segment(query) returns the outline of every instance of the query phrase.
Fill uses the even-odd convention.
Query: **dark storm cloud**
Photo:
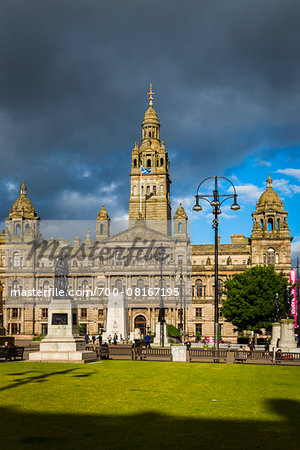
[[[0,89],[1,217],[6,217],[11,201],[6,183],[28,181],[30,195],[42,218],[63,217],[66,213],[65,199],[70,196],[68,214],[78,218],[83,213],[82,200],[86,197],[85,218],[93,218],[104,200],[110,203],[111,212],[123,214],[127,208],[131,149],[135,140],[140,138],[140,126],[147,103],[145,94],[151,81],[157,94],[156,105],[172,163],[171,167],[175,190],[194,187],[200,176],[218,172],[244,158],[247,153],[268,147],[279,147],[299,144],[300,133],[298,123],[300,100],[299,94],[300,50],[300,3],[296,1],[178,1],[67,1],[14,0],[1,2],[0,29]],[[115,183],[109,191],[103,187]],[[96,201],[99,196],[99,208]]]

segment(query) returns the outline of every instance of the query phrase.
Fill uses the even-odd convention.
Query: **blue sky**
[[[229,243],[231,234],[243,234],[250,237],[252,228],[252,213],[261,194],[266,188],[266,180],[270,171],[273,182],[273,188],[280,196],[284,203],[284,207],[288,214],[288,223],[293,240],[292,245],[292,258],[294,264],[296,256],[300,254],[300,229],[298,206],[300,197],[300,171],[299,167],[300,151],[296,148],[290,149],[258,150],[248,157],[239,165],[232,167],[225,167],[223,171],[210,175],[220,175],[228,178],[235,184],[238,194],[238,202],[241,208],[238,212],[230,210],[231,200],[226,201],[222,210],[225,213],[220,215],[220,225],[219,232],[222,243]],[[205,207],[204,211],[197,213],[190,211],[194,203],[194,198],[181,198],[184,203],[189,206],[189,216],[192,222],[192,243],[214,243],[214,232],[211,227],[212,216],[208,207],[201,203]],[[229,184],[224,183],[222,192],[226,193]],[[206,192],[213,189],[213,185],[208,183]],[[181,202],[180,192],[178,196]],[[178,199],[174,199],[177,204]]]
[[[47,220],[94,220],[104,202],[113,219],[126,219],[128,215],[129,177],[132,147],[141,136],[141,124],[147,105],[147,93],[151,82],[156,93],[154,104],[161,122],[161,138],[165,138],[171,164],[173,213],[181,200],[193,224],[192,242],[214,242],[208,212],[195,215],[191,210],[195,191],[199,181],[208,176],[219,175],[229,177],[238,188],[241,211],[234,213],[224,206],[220,226],[221,242],[228,242],[232,233],[241,233],[249,236],[251,231],[251,215],[269,172],[289,214],[288,221],[293,238],[293,255],[300,254],[300,233],[297,206],[299,202],[300,93],[300,3],[294,0],[210,0],[171,0],[144,2],[137,0],[84,0],[27,0],[1,1],[0,28],[0,221],[6,217],[24,179],[28,188],[28,194],[41,218]]]

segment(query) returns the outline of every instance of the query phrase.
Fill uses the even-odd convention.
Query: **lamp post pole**
[[[222,203],[229,199],[233,199],[234,201],[230,208],[235,211],[240,209],[240,207],[237,203],[237,195],[235,187],[231,181],[224,177],[214,176],[216,177],[208,177],[201,181],[197,188],[197,191],[195,196],[196,202],[193,208],[194,211],[201,211],[202,207],[199,203],[199,199],[207,201],[213,209],[212,213],[214,218],[212,227],[215,231],[215,264],[214,271],[215,281],[214,304],[214,349],[219,350],[219,285],[218,262],[218,235],[219,221],[218,217],[221,213],[220,207]],[[205,181],[214,179],[214,189],[212,195],[207,195],[199,194],[199,189]],[[225,180],[230,183],[233,190],[233,194],[220,194],[218,188],[218,179]]]
[[[183,298],[183,277],[182,270],[182,266],[181,264],[180,281],[180,342],[182,342],[183,332],[183,306],[182,302]]]
[[[219,350],[219,296],[218,289],[219,285],[218,266],[218,228],[219,224],[218,215],[218,209],[215,205],[214,212],[213,228],[215,231],[215,285],[214,308],[214,346],[215,350]],[[217,182],[217,176],[215,178],[214,201],[219,203],[219,196]]]
[[[164,305],[163,301],[162,290],[162,268],[164,256],[164,251],[162,245],[159,250],[158,256],[160,264],[160,301],[159,312],[160,332],[160,346],[164,348],[164,334],[165,314]]]

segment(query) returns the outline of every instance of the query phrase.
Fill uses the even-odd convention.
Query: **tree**
[[[222,313],[226,320],[234,325],[238,331],[249,330],[258,332],[263,328],[270,329],[274,320],[275,298],[277,292],[280,308],[280,315],[283,316],[284,302],[284,293],[289,284],[288,280],[283,273],[276,273],[273,266],[269,266],[256,266],[232,277],[227,279],[225,283],[225,293],[227,297],[223,302]]]

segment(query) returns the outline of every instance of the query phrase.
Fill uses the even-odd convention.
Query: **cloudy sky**
[[[147,94],[150,81],[156,93],[155,102],[171,163],[173,211],[182,199],[192,222],[192,242],[212,242],[213,238],[208,211],[197,216],[190,211],[196,186],[205,176],[218,175],[228,176],[238,188],[241,211],[235,214],[224,208],[220,227],[221,242],[228,242],[231,233],[243,233],[248,236],[251,231],[251,213],[264,186],[269,171],[289,213],[288,222],[294,239],[293,252],[300,254],[300,224],[298,210],[300,191],[299,147],[300,143],[300,2],[296,0],[227,0],[211,1],[76,0],[0,0],[0,153],[0,217],[5,218],[24,178],[28,188],[28,194],[43,219],[94,219],[103,202],[113,218],[126,218],[128,211],[130,156],[134,141],[140,138],[142,118],[147,106]]]

